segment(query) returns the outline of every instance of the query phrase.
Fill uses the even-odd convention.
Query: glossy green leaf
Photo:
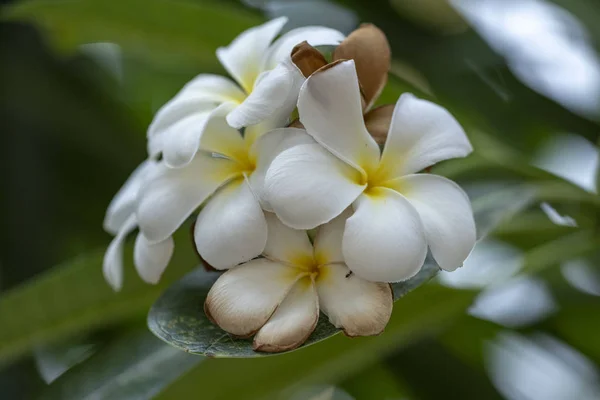
[[[87,361],[71,369],[45,389],[39,398],[48,400],[57,399],[84,399],[139,400],[151,398],[180,376],[201,362],[202,358],[191,356],[163,343],[144,328],[122,336],[105,346]]]
[[[148,323],[150,328],[158,337],[175,346],[193,354],[198,354],[213,357],[258,357],[270,354],[255,352],[252,348],[252,339],[235,339],[210,322],[202,310],[202,306],[211,287],[220,274],[215,272],[206,272],[200,268],[189,274],[166,291],[153,306],[149,314]],[[394,295],[396,300],[425,282],[435,275],[439,269],[431,259],[416,276],[405,282],[394,284]],[[305,347],[330,337],[339,332],[323,315],[319,320],[316,329],[301,348]]]
[[[149,313],[148,322],[150,329],[160,338],[173,345],[190,353],[215,357],[234,357],[239,358],[264,356],[269,354],[256,352],[252,348],[252,339],[235,339],[210,322],[202,310],[202,306],[211,287],[218,277],[219,273],[209,273],[198,270],[189,274],[167,290],[153,306]],[[524,185],[510,186],[506,189],[488,185],[474,194],[473,207],[477,225],[479,239],[505,218],[509,217],[530,203],[533,198],[534,191]],[[429,254],[421,271],[414,277],[406,281],[393,284],[395,302],[409,292],[415,289],[436,275],[440,269]],[[322,315],[314,332],[300,348],[308,346],[330,337],[340,332]]]
[[[33,0],[35,1],[20,2],[3,10],[3,18],[28,21],[40,26],[58,49],[71,52],[80,44],[99,42],[112,42],[120,45],[125,52],[157,64],[180,68],[192,65],[219,67],[214,51],[220,46],[224,46],[242,31],[260,22],[259,18],[240,9],[210,1],[198,2],[185,2],[161,0],[124,0],[116,2],[107,2],[102,0],[60,1]]]
[[[372,337],[348,338],[340,334],[302,350],[283,354],[275,357],[267,357],[248,359],[207,359],[163,392],[157,399],[173,399],[184,398],[191,393],[202,390],[202,400],[223,399],[261,399],[278,394],[284,399],[289,397],[286,393],[295,392],[306,386],[339,382],[374,364],[397,349],[424,335],[435,333],[464,312],[475,296],[476,292],[451,289],[432,284],[422,286],[419,290],[409,293],[396,305],[390,321],[383,335]]]
[[[132,245],[124,251],[125,281],[124,288],[116,294],[106,283],[102,274],[102,266],[103,250],[81,257],[50,270],[36,279],[2,294],[0,300],[0,363],[24,353],[34,345],[51,341],[58,338],[89,330],[95,327],[103,327],[137,316],[143,316],[162,291],[171,283],[196,265],[198,259],[191,248],[191,241],[185,229],[179,234],[174,256],[159,285],[153,286],[142,282],[135,272],[132,263]]]

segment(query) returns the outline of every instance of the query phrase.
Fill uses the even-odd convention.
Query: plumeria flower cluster
[[[292,30],[275,39],[287,20],[281,17],[242,33],[227,47],[217,50],[217,57],[236,82],[223,77],[203,74],[195,78],[158,112],[148,130],[148,159],[134,172],[109,207],[104,227],[116,236],[106,252],[103,271],[107,280],[117,291],[123,283],[122,253],[125,237],[138,228],[133,261],[141,278],[150,283],[158,282],[174,251],[173,234],[191,215],[196,215],[193,233],[194,245],[205,263],[224,272],[209,291],[204,306],[207,317],[224,330],[237,337],[251,337],[256,351],[277,352],[299,347],[315,329],[321,311],[349,336],[377,335],[383,331],[391,315],[393,299],[390,283],[406,280],[420,271],[429,250],[442,269],[451,271],[461,266],[475,244],[475,226],[469,199],[459,186],[448,179],[422,171],[441,161],[468,155],[473,150],[461,126],[443,107],[404,93],[395,105],[373,106],[386,83],[391,54],[386,37],[376,26],[365,24],[346,37],[332,28],[306,27]],[[334,47],[327,59],[316,46]]]

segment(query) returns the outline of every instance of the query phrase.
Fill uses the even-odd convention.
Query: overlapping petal
[[[316,326],[319,316],[319,306],[316,289],[310,278],[306,277],[296,283],[268,321],[258,332],[254,337],[253,346],[255,351],[276,352],[291,350],[299,346],[306,341]]]
[[[217,49],[217,57],[230,75],[235,78],[240,85],[247,93],[251,92],[256,79],[262,70],[262,64],[271,43],[280,31],[287,21],[287,17],[281,17],[269,21],[261,25],[249,29],[243,32],[232,41],[230,45]]]
[[[135,211],[135,203],[137,198],[138,192],[144,181],[145,177],[152,173],[157,164],[154,160],[148,160],[144,161],[137,167],[114,197],[108,207],[103,224],[105,230],[114,235],[118,232],[127,220]]]
[[[377,282],[396,282],[405,280],[415,275],[423,265],[427,251],[427,243],[423,225],[418,213],[408,200],[393,190],[385,188],[370,189],[369,194],[362,194],[353,205],[355,212],[346,222],[342,246],[346,263],[352,272],[365,279]]]
[[[249,176],[249,181],[254,192],[260,200],[262,208],[266,211],[272,211],[272,208],[266,199],[264,192],[264,182],[267,171],[271,164],[274,158],[282,152],[292,147],[302,144],[310,144],[315,142],[304,130],[295,128],[281,128],[272,130],[267,133],[254,143],[250,150],[250,157],[256,160],[256,170]]]
[[[446,109],[428,101],[417,98],[411,94],[404,94],[399,99],[395,108],[386,143],[382,155],[379,175],[381,180],[393,179],[400,176],[417,172],[438,162],[448,159],[467,156],[472,151],[472,147],[462,127]]]
[[[475,245],[476,237],[476,229],[472,210],[469,199],[462,189],[455,183],[441,176],[426,174],[415,174],[402,177],[393,182],[393,187],[404,195],[418,212],[425,229],[427,240],[433,256],[441,268],[452,271],[460,267]]]
[[[338,159],[321,146],[315,143],[295,146],[286,150],[274,159],[266,175],[264,189],[265,197],[283,223],[295,229],[310,229],[327,222],[336,217],[354,201],[367,185],[360,183],[360,173],[356,170]]]
[[[156,243],[150,243],[141,232],[136,237],[134,248],[134,265],[140,277],[147,283],[154,284],[158,283],[172,256],[174,249],[174,242],[171,236],[163,241]]]
[[[248,162],[248,147],[239,131],[226,123],[226,116],[235,106],[231,103],[224,103],[212,112],[207,122],[203,133],[200,139],[199,149],[205,151],[220,154],[239,163],[244,164]]]
[[[314,240],[314,250],[315,258],[318,264],[321,265],[332,263],[343,263],[344,261],[342,246],[343,235],[346,221],[352,214],[351,208],[348,208],[334,219],[328,223],[319,227]]]
[[[390,285],[386,283],[378,283],[366,281],[355,274],[349,275],[350,271],[344,264],[334,264],[321,267],[321,273],[317,281],[317,288],[321,310],[328,316],[331,323],[335,326],[342,329],[347,336],[365,336],[381,334],[387,324],[391,315],[393,304],[393,295]]]
[[[208,113],[220,104],[226,102],[237,104],[243,101],[246,96],[236,84],[227,78],[215,75],[201,74],[185,85],[177,95],[163,106],[156,114],[148,129],[148,152],[151,157],[156,157],[163,149],[163,143],[172,135],[178,136],[179,130],[174,127],[186,119],[185,125],[192,129],[194,125],[201,126]]]
[[[244,102],[234,109],[227,117],[227,121],[232,127],[239,128],[256,124],[278,112],[288,118],[295,107],[299,89],[304,79],[300,71],[290,62],[282,62],[273,69],[262,73],[260,77]]]
[[[231,160],[220,158],[215,158],[203,153],[198,153],[186,167],[175,169],[160,164],[146,182],[139,192],[137,204],[136,215],[141,230],[150,242],[158,242],[167,239],[195,209],[219,187],[240,174],[238,164]]]
[[[250,336],[259,330],[269,319],[276,309],[284,299],[299,277],[296,270],[285,265],[265,259],[256,259],[227,271],[217,280],[208,293],[204,306],[206,314],[218,325],[226,331],[234,335],[244,337]]]
[[[194,235],[197,250],[204,259],[212,266],[217,269],[225,269],[230,268],[259,256],[264,249],[267,239],[267,225],[264,214],[258,201],[253,194],[247,182],[243,179],[239,179],[228,184],[213,196],[199,213],[195,226]]]
[[[354,62],[351,60],[338,63],[332,67],[326,67],[316,72],[305,82],[300,91],[298,102],[298,108],[301,122],[312,137],[337,157],[361,171],[369,171],[374,169],[379,161],[380,155],[379,148],[366,129],[363,119],[360,92]]]
[[[305,231],[297,230],[287,227],[272,213],[265,213],[268,229],[268,238],[263,253],[264,256],[274,261],[278,261],[292,265],[298,265],[306,261],[310,262],[313,258],[313,247]]]

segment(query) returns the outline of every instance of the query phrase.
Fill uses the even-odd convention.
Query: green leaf
[[[201,269],[197,269],[186,276],[167,290],[151,308],[148,319],[149,328],[161,339],[189,353],[203,355],[211,357],[229,357],[244,358],[265,356],[270,354],[255,352],[252,348],[252,339],[235,339],[210,322],[202,310],[205,299],[212,285],[221,274],[214,272],[207,272]],[[394,296],[396,300],[433,277],[440,270],[431,258],[416,276],[407,281],[394,284]],[[315,330],[305,343],[300,348],[316,343],[340,332],[322,316],[319,321]]]
[[[202,306],[211,287],[218,277],[219,273],[206,273],[200,269],[189,274],[167,290],[153,306],[148,317],[148,325],[157,336],[167,342],[190,353],[214,357],[229,357],[240,358],[261,357],[269,354],[256,352],[252,348],[252,339],[235,339],[213,324],[202,311]],[[501,189],[495,188],[489,193],[490,185],[479,191],[473,206],[480,239],[504,219],[511,216],[530,203],[535,192],[527,186],[519,185]],[[395,301],[426,282],[438,273],[439,268],[434,259],[429,254],[421,271],[414,277],[406,281],[392,284]],[[340,332],[322,315],[314,331],[300,349],[328,338]]]
[[[132,245],[128,246],[124,253],[125,281],[124,288],[117,294],[106,283],[102,274],[102,262],[104,250],[80,257],[55,268],[33,280],[2,294],[0,303],[0,364],[27,351],[36,344],[45,343],[64,336],[86,331],[96,327],[103,327],[135,317],[142,317],[159,295],[168,285],[197,265],[197,258],[191,247],[191,241],[186,229],[176,235],[177,246],[174,256],[159,285],[154,286],[142,282],[135,272],[132,263]]]
[[[151,398],[180,376],[201,362],[202,358],[191,356],[163,343],[156,338],[144,328],[124,335],[101,349],[87,361],[71,369],[49,386],[42,394],[40,398],[45,400],[58,399],[93,399],[130,400]]]
[[[390,321],[383,334],[375,337],[362,337],[350,339],[342,335],[337,335],[326,341],[307,347],[303,350],[283,354],[278,356],[249,359],[212,359],[206,360],[168,388],[157,398],[162,399],[173,399],[184,398],[195,391],[202,392],[202,400],[223,399],[260,399],[280,393],[282,398],[289,398],[285,393],[294,392],[306,386],[339,382],[374,364],[397,349],[424,335],[435,333],[464,312],[475,296],[476,292],[451,289],[430,283],[408,294],[396,306]]]
[[[148,60],[155,64],[166,65],[173,68],[181,68],[187,66],[206,66],[219,67],[214,51],[220,46],[226,45],[242,31],[260,22],[261,19],[239,8],[208,1],[191,3],[161,0],[124,0],[116,2],[107,2],[102,0],[60,1],[33,0],[19,3],[3,9],[3,18],[8,19],[29,21],[41,27],[54,45],[60,50],[73,51],[78,45],[96,42],[112,42],[121,46],[124,51],[141,59]]]

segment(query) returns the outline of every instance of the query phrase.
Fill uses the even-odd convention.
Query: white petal
[[[222,158],[214,158],[203,153],[197,153],[194,159],[185,167],[176,169],[168,168],[162,162],[142,188],[138,196],[136,214],[140,228],[148,240],[154,243],[164,240],[169,237],[202,202],[224,183],[240,174],[239,167],[235,162]]]
[[[256,141],[250,150],[252,156],[256,161],[256,170],[249,176],[249,181],[254,192],[259,198],[263,209],[267,211],[272,211],[272,207],[267,202],[264,195],[264,180],[268,169],[273,159],[283,151],[300,144],[306,144],[315,143],[313,139],[304,130],[295,128],[279,128],[271,131],[262,136],[258,141]]]
[[[318,321],[319,315],[319,309],[317,293],[314,285],[310,278],[306,277],[296,283],[283,301],[268,321],[258,332],[254,338],[253,345],[254,350],[268,352],[277,352],[291,350],[303,344],[313,331]]]
[[[154,160],[146,160],[137,167],[114,197],[108,207],[103,224],[105,230],[114,235],[119,231],[125,222],[135,211],[135,204],[139,190],[146,176],[152,173],[157,164]]]
[[[313,248],[306,231],[293,229],[286,226],[272,213],[265,213],[265,217],[268,225],[268,238],[263,254],[267,258],[278,261],[301,267],[307,262],[312,262],[313,258]]]
[[[359,172],[338,159],[318,144],[304,144],[287,149],[274,159],[266,174],[264,189],[265,198],[283,223],[296,229],[310,229],[327,222],[336,217],[356,199],[366,186],[359,183],[361,178]]]
[[[313,46],[332,45],[336,45],[343,41],[345,37],[341,32],[330,28],[318,26],[308,26],[294,29],[293,29],[283,35],[273,43],[263,61],[263,70],[268,70],[273,68],[280,62],[286,60],[290,57],[291,52],[294,47],[301,42],[306,41]]]
[[[165,163],[170,167],[179,168],[189,164],[199,149],[211,152],[219,153],[233,159],[241,158],[247,153],[246,146],[240,133],[226,124],[225,117],[228,112],[236,106],[232,102],[226,102],[217,107],[210,112],[200,113],[182,120],[170,128],[166,133],[163,142],[163,154]]]
[[[245,97],[243,90],[230,79],[219,75],[204,74],[200,74],[193,79],[184,86],[179,94],[187,94],[191,95],[196,94],[201,95],[212,96],[217,102],[241,102]]]
[[[347,336],[364,336],[381,334],[387,324],[391,315],[393,304],[393,294],[389,284],[372,282],[362,279],[355,274],[350,274],[350,270],[344,264],[334,264],[321,267],[317,283],[317,287],[320,307],[334,326],[342,329]]]
[[[380,152],[378,146],[365,127],[362,111],[360,92],[354,61],[349,59],[321,72],[315,73],[305,82],[300,91],[298,102],[298,108],[300,120],[310,135],[317,141],[338,157],[358,169],[370,171],[378,164]]]
[[[122,288],[123,280],[123,248],[126,237],[137,227],[136,223],[135,216],[131,215],[122,225],[119,231],[108,247],[103,259],[103,274],[106,280],[113,289],[113,290],[118,291]]]
[[[395,185],[398,191],[404,195],[416,209],[422,220],[430,249],[437,263],[445,270],[452,271],[460,267],[475,245],[476,237],[476,230],[473,213],[469,199],[465,193],[456,183],[441,176],[426,174],[417,174],[405,176],[396,180]]]
[[[342,242],[346,221],[353,213],[351,206],[333,220],[319,227],[314,240],[314,251],[316,260],[319,265],[344,262],[342,247]]]
[[[288,63],[281,63],[271,70],[263,74],[246,99],[227,116],[227,121],[232,127],[239,128],[256,124],[276,114],[282,126],[286,122],[296,105],[299,91],[304,79],[300,71],[290,62]]]
[[[369,195],[361,195],[354,205],[355,212],[346,222],[343,240],[343,252],[346,263],[350,269],[359,276],[370,281],[381,282],[396,282],[408,279],[416,274],[422,266],[427,252],[427,243],[423,226],[418,213],[408,200],[393,190],[384,188],[376,188],[371,190]]]
[[[229,46],[218,48],[217,53],[218,59],[225,68],[248,93],[251,91],[255,81],[261,71],[262,61],[271,43],[280,31],[287,21],[287,17],[280,17],[267,22],[261,25],[248,29],[235,38]]]
[[[188,164],[193,158],[198,150],[200,138],[204,130],[211,113],[211,111],[197,113],[182,119],[173,124],[154,139],[154,143],[158,143],[163,156],[164,163],[168,166],[174,168],[179,168]]]
[[[247,158],[247,148],[242,136],[238,130],[233,128],[227,124],[225,116],[235,107],[232,103],[225,103],[212,112],[200,141],[200,146],[201,150],[220,154],[232,159],[236,160],[241,157]]]
[[[450,113],[442,107],[431,102],[419,99],[411,94],[403,94],[396,104],[381,161],[381,167],[385,170],[383,179],[392,179],[404,175],[417,172],[438,162],[453,158],[464,157],[472,152],[472,147],[463,129]]]
[[[213,196],[200,212],[196,221],[194,237],[198,252],[210,265],[217,269],[225,269],[230,268],[259,256],[265,248],[267,237],[267,225],[264,214],[258,201],[254,196],[247,182],[243,178],[229,183]]]
[[[300,276],[296,270],[282,264],[265,259],[256,259],[227,271],[214,283],[207,296],[204,307],[207,315],[222,329],[236,336],[250,336],[260,329],[268,320]]]
[[[142,233],[139,233],[136,238],[134,249],[134,265],[140,277],[146,282],[152,284],[157,284],[161,276],[168,264],[174,251],[174,242],[172,236],[163,241],[154,244],[149,242]]]
[[[164,137],[172,126],[189,117],[196,117],[200,114],[205,116],[222,102],[231,102],[238,105],[247,96],[230,80],[221,76],[204,74],[198,76],[191,81],[171,100],[158,110],[148,130],[148,151],[151,157],[155,157],[162,149]]]

